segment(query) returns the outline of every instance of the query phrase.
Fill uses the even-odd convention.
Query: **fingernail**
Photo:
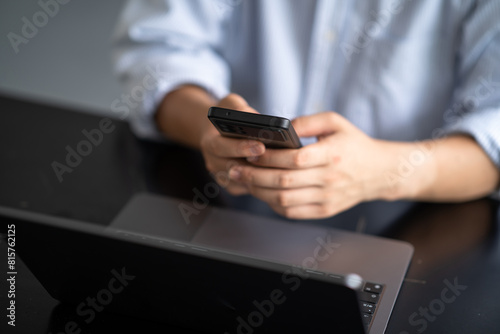
[[[253,157],[249,157],[248,156],[247,161],[253,163],[258,161],[259,160],[259,156],[251,156]]]
[[[264,151],[262,145],[255,144],[250,146],[249,149],[253,156],[254,155],[260,155],[264,153]]]
[[[237,167],[233,167],[229,172],[229,178],[236,181],[240,179],[241,177],[241,168]]]

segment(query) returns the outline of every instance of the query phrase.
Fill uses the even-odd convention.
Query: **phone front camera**
[[[229,116],[230,114],[230,112],[226,112],[226,116]]]

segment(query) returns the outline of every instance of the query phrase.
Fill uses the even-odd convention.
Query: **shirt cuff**
[[[150,59],[137,63],[129,64],[126,69],[119,72],[125,73],[122,79],[126,88],[126,95],[131,102],[129,119],[132,129],[137,136],[143,139],[157,140],[165,140],[164,135],[159,131],[154,118],[156,110],[166,95],[170,92],[183,85],[190,84],[199,86],[204,89],[216,99],[221,99],[229,93],[229,72],[226,64],[208,54],[192,55],[193,60],[186,54],[179,54],[160,59]]]

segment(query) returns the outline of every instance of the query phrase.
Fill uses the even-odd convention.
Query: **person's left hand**
[[[384,175],[394,161],[383,155],[387,152],[384,142],[370,138],[339,114],[332,112],[324,112],[318,114],[297,118],[292,122],[299,137],[318,137],[318,142],[299,149],[268,149],[262,156],[247,159],[252,164],[248,166],[233,166],[229,173],[231,180],[245,184],[252,195],[266,202],[278,213],[289,218],[300,219],[312,219],[330,217],[363,201],[380,198],[390,198],[390,187]]]

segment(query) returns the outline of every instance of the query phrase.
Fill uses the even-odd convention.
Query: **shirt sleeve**
[[[473,137],[486,153],[494,164],[500,169],[500,39],[500,2],[495,0],[489,1],[478,1],[474,9],[464,22],[461,38],[461,45],[458,51],[458,83],[451,106],[445,113],[444,118],[446,124],[444,128],[446,134],[459,133],[467,134]],[[499,197],[500,189],[494,196]]]
[[[184,84],[192,84],[200,86],[218,99],[228,94],[230,82],[229,66],[220,55],[221,45],[224,39],[224,24],[227,9],[221,10],[216,1],[190,0],[164,0],[132,1],[127,2],[122,13],[113,38],[114,42],[113,58],[116,72],[126,92],[112,104],[112,109],[128,116],[132,128],[136,135],[142,138],[157,140],[163,138],[154,121],[154,114],[159,104],[167,93]]]

